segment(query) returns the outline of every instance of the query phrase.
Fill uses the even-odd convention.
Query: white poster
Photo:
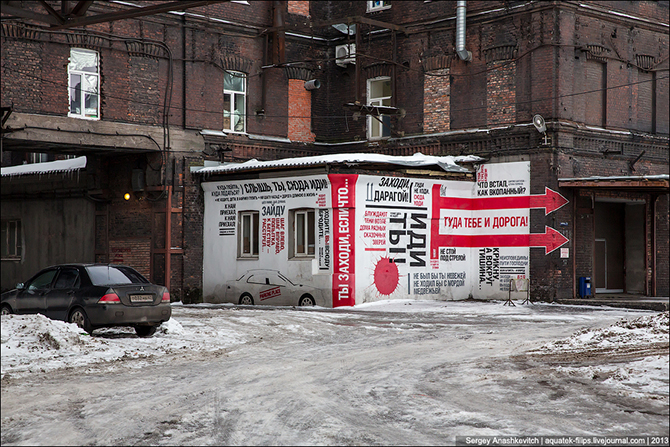
[[[332,232],[330,185],[327,176],[306,176],[306,177],[202,183],[205,196],[203,270],[203,294],[207,302],[227,302],[247,304],[298,305],[301,301],[327,307],[332,306],[331,292]]]

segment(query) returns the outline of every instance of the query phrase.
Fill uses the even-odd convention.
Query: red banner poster
[[[355,306],[355,198],[357,175],[353,174],[328,174],[331,186],[333,214],[333,270],[332,291],[333,307],[348,306]]]

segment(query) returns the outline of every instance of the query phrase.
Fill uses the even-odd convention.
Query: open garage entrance
[[[666,293],[667,286],[662,278],[668,267],[668,258],[662,248],[667,240],[667,229],[666,225],[669,183],[667,174],[660,175],[571,178],[559,179],[559,188],[572,189],[574,239],[573,274],[573,300],[580,296],[578,286],[580,278],[589,279],[593,295],[623,297],[658,296],[659,292]]]

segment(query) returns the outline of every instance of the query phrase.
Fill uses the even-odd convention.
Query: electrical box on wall
[[[143,169],[132,169],[132,189],[134,192],[143,191],[145,186],[145,175]]]

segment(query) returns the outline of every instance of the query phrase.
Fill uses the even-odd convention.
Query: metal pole
[[[172,185],[166,186],[167,190],[166,211],[166,219],[165,252],[165,287],[170,289],[171,265],[171,229],[172,191]]]

